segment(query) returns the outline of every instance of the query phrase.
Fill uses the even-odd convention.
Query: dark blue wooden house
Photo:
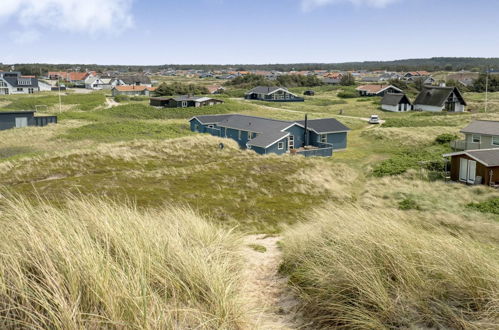
[[[295,94],[291,93],[287,88],[274,86],[258,86],[245,93],[245,99],[254,100],[258,100],[270,102],[303,102],[304,98],[299,97]]]
[[[260,154],[274,153],[279,154],[290,153],[308,156],[331,156],[334,150],[346,149],[347,145],[347,134],[350,129],[334,118],[319,119],[298,121],[286,121],[236,114],[226,115],[209,115],[197,116],[190,119],[190,125],[192,132],[209,133],[215,136],[230,138],[238,142],[241,148],[251,149]]]
[[[45,126],[51,123],[57,123],[57,116],[34,116],[35,111],[0,111],[0,130],[3,130],[13,128],[19,128],[29,126]]]

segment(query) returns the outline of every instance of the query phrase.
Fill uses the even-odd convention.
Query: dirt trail
[[[244,296],[248,298],[255,313],[255,325],[257,329],[304,329],[303,323],[297,310],[298,302],[296,298],[287,286],[287,278],[280,275],[278,271],[282,258],[282,254],[277,245],[280,237],[267,237],[263,234],[246,236],[245,243],[244,252],[246,260],[246,267],[245,271],[246,283],[244,287]],[[259,252],[249,245],[264,246],[266,251]]]
[[[113,98],[106,98],[106,109],[108,109],[119,105],[118,101],[117,103]]]

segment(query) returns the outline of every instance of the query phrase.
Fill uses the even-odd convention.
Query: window
[[[19,92],[23,92],[23,88],[17,88],[18,93]]]
[[[242,140],[242,131],[238,131],[238,139],[241,140]]]
[[[288,148],[290,149],[294,149],[294,136],[292,135],[290,135],[288,139]]]
[[[28,88],[28,92],[29,94],[33,94],[34,93],[34,89],[32,88]]]
[[[481,143],[481,136],[476,134],[473,134],[472,137],[472,142],[475,143]]]
[[[499,146],[499,136],[492,136],[492,140],[491,144],[495,146]]]
[[[188,103],[187,101],[182,101],[182,107],[187,107]]]
[[[256,137],[257,135],[254,131],[252,134],[251,132],[251,137],[252,139]]]
[[[278,142],[278,150],[283,150],[284,148],[284,142]]]
[[[210,128],[214,128],[214,125],[209,125],[206,127]]]
[[[327,143],[327,134],[321,134],[320,137],[320,142],[323,143]]]

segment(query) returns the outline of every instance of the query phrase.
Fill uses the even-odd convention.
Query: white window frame
[[[188,103],[188,101],[182,101],[181,105],[183,106],[181,107],[187,107]]]
[[[327,134],[320,134],[320,142],[323,143],[327,143]]]
[[[491,145],[495,146],[499,146],[499,136],[492,136],[491,139]],[[497,142],[494,142],[495,139],[497,139]]]
[[[238,132],[238,140],[242,140],[242,132],[240,129]]]
[[[481,135],[477,134],[472,134],[472,142],[474,143],[481,143]],[[478,137],[478,142],[476,140],[475,142],[475,137]]]
[[[288,148],[290,149],[294,149],[294,136],[292,135],[291,134],[288,138]]]
[[[284,142],[280,141],[282,142],[278,142],[278,147],[277,145],[278,149],[279,150],[283,150],[284,148]]]
[[[209,125],[206,127],[210,128],[214,128],[214,125]]]

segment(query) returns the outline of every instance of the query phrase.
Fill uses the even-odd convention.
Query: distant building
[[[140,86],[115,86],[112,90],[112,96],[122,95],[133,96],[151,96],[149,95],[157,89],[154,87]]]
[[[273,102],[303,102],[304,99],[288,91],[287,88],[281,87],[271,86],[273,87],[265,86],[258,86],[245,93],[245,99],[266,101]]]
[[[406,95],[402,93],[386,93],[383,98],[381,102],[381,107],[383,110],[395,112],[403,112],[412,110],[412,103]]]
[[[456,140],[451,142],[451,147],[455,150],[463,150],[484,149],[499,148],[499,121],[485,120],[474,120],[460,131],[465,135],[465,140]]]
[[[149,77],[145,75],[125,75],[117,77],[118,83],[118,85],[122,85],[133,86],[133,85],[138,86],[143,86],[152,87],[152,83]]]
[[[360,96],[383,96],[387,93],[402,93],[404,92],[400,89],[392,85],[374,84],[370,84],[372,85],[362,85],[356,88],[356,89],[359,93]]]
[[[461,93],[457,87],[447,87],[425,86],[415,99],[413,109],[422,111],[439,112],[443,111],[452,112],[464,112],[465,110],[466,103]]]
[[[0,130],[3,130],[13,128],[20,128],[30,126],[45,126],[51,123],[57,123],[57,116],[34,116],[35,111],[0,111]]]
[[[451,180],[473,185],[482,184],[498,187],[499,183],[499,149],[492,149],[469,150],[451,153],[442,156],[450,158],[450,176]]]
[[[31,76],[22,76],[20,72],[0,72],[0,95],[17,94],[30,94],[34,93],[39,92],[39,86],[38,81],[35,77]]]
[[[153,106],[170,108],[200,107],[207,106],[211,106],[223,103],[225,103],[221,100],[207,97],[203,97],[193,96],[183,95],[185,96],[169,97],[150,97],[150,105]]]
[[[191,131],[203,133],[209,133],[215,136],[233,139],[244,149],[250,149],[260,154],[267,154],[271,153],[282,154],[289,153],[307,156],[331,156],[334,150],[345,149],[347,145],[347,134],[350,129],[334,118],[298,121],[287,121],[235,114],[227,115],[213,115],[197,116],[190,119]]]

